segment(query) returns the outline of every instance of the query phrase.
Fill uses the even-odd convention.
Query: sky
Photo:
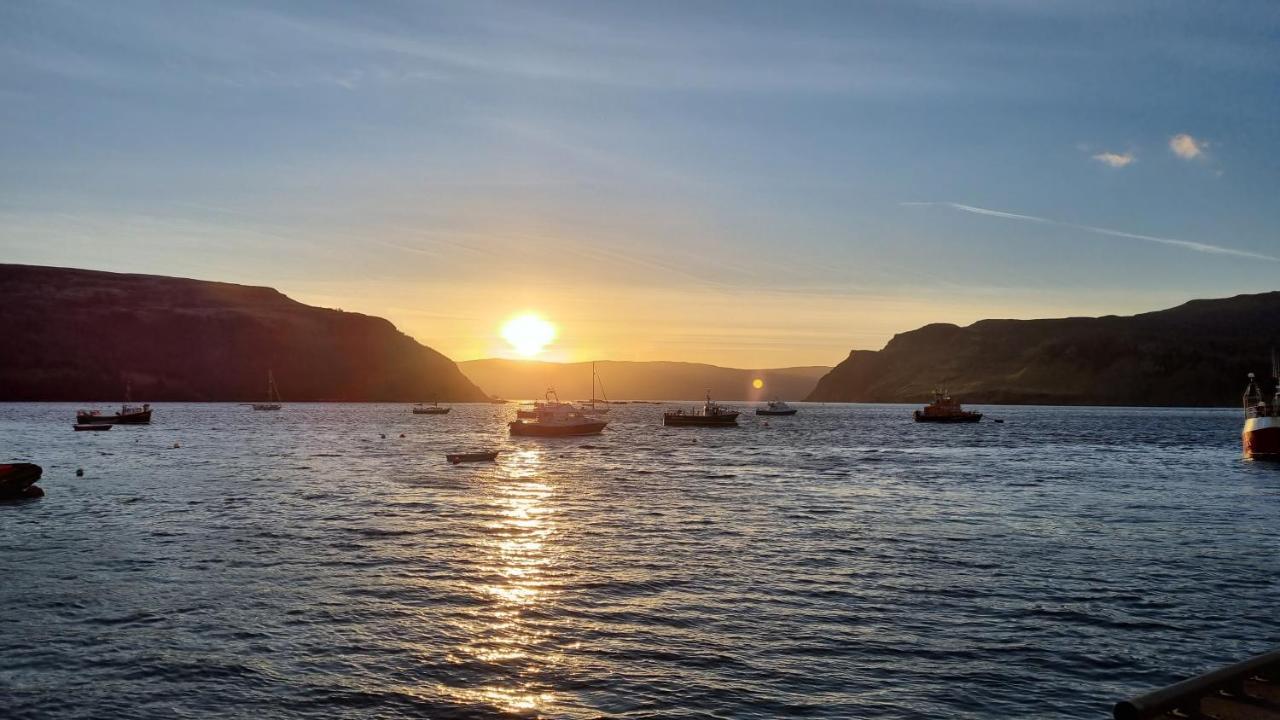
[[[498,329],[512,315],[536,311],[559,329],[542,359],[686,360],[749,368],[830,364],[926,323],[1145,312],[1193,299],[1277,289],[1280,257],[1280,2],[1118,2],[987,0],[843,2],[175,2],[12,0],[0,5],[0,261],[170,275],[272,286],[303,302],[382,316],[455,361],[512,354]]]

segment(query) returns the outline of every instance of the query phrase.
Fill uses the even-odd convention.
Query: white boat
[[[765,407],[757,408],[755,413],[759,415],[781,416],[788,415],[795,415],[798,411],[779,399],[770,400]]]
[[[532,412],[533,416],[523,415],[508,424],[512,436],[561,437],[599,434],[607,426],[607,422],[582,411],[571,404],[550,400],[555,391],[548,390],[548,402],[538,404]]]

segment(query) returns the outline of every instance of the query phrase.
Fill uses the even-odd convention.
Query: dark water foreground
[[[406,405],[295,405],[271,414],[231,405],[161,405],[153,426],[73,434],[71,405],[0,405],[0,458],[41,462],[47,498],[0,509],[0,716],[11,718],[353,718],[526,716],[667,718],[864,717],[1105,717],[1113,700],[1279,645],[1280,467],[1241,462],[1234,411],[1029,408],[989,408],[1005,425],[914,426],[905,407],[803,405],[801,415],[730,430],[663,429],[656,405],[615,408],[610,429],[598,439],[510,442],[501,423],[512,406],[459,406],[448,417],[411,416]],[[445,450],[504,446],[497,465],[447,467]]]

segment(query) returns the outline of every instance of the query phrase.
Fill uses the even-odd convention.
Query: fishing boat
[[[681,409],[663,414],[663,425],[668,426],[689,426],[720,427],[737,426],[737,419],[740,413],[726,408],[712,401],[708,389],[704,405],[701,409],[693,409],[688,411]]]
[[[963,410],[959,402],[950,396],[945,389],[934,390],[934,401],[919,410],[914,411],[913,415],[915,422],[950,423],[967,423],[980,421],[983,416],[981,412]]]
[[[281,400],[274,378],[272,370],[268,370],[268,385],[267,402],[261,403],[254,403],[252,406],[255,411],[277,411],[282,409]]]
[[[774,400],[768,402],[766,406],[758,408],[755,410],[756,415],[775,416],[784,416],[795,415],[798,411],[779,399],[775,398]]]
[[[1269,401],[1256,381],[1253,373],[1248,373],[1249,383],[1244,394],[1243,400],[1245,420],[1242,432],[1242,441],[1244,457],[1249,459],[1264,460],[1280,460],[1280,379],[1277,379],[1277,387]],[[1273,376],[1280,376],[1280,368],[1273,353]]]
[[[103,423],[99,424],[89,423],[78,423],[73,425],[73,429],[78,432],[83,431],[109,431],[113,426],[112,424]]]
[[[443,415],[449,413],[451,409],[450,407],[440,407],[437,402],[432,402],[430,406],[420,403],[416,404],[412,409],[412,413],[416,415]]]
[[[465,462],[487,462],[494,461],[499,453],[499,451],[485,451],[481,452],[461,453],[454,453],[446,454],[446,458],[448,462],[455,465]]]
[[[98,409],[77,411],[76,418],[76,424],[81,425],[147,424],[151,422],[152,411],[149,404],[144,404],[140,406],[131,405],[131,384],[126,382],[125,400],[119,411],[113,414],[104,414]]]
[[[531,407],[523,407],[517,408],[516,415],[517,419],[537,419],[541,413],[548,411],[571,410],[575,409],[572,404],[559,401],[557,391],[553,388],[548,388],[544,394],[544,401],[535,401]]]
[[[583,413],[570,404],[557,402],[553,404],[545,403],[539,406],[533,418],[521,417],[509,423],[510,434],[514,436],[553,437],[563,437],[600,434],[607,425],[607,422]]]
[[[29,499],[41,497],[45,494],[42,489],[34,484],[43,475],[41,466],[30,463],[13,463],[11,464],[0,464],[0,501]]]

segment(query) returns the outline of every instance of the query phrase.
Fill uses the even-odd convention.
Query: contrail
[[[944,207],[980,215],[1065,227],[1101,235],[1152,242],[1205,253],[1225,255],[1275,262],[1280,262],[1280,257],[1273,256],[1203,243],[1146,235],[1022,214],[1001,211],[950,202],[900,202],[900,206],[915,206]]]

